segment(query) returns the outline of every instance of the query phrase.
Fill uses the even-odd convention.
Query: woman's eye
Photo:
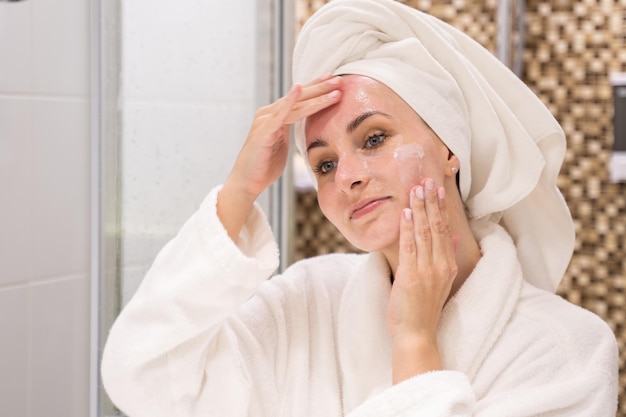
[[[336,163],[332,161],[323,161],[316,166],[315,172],[321,174],[325,174],[329,172],[336,167]]]
[[[365,145],[366,148],[373,148],[378,146],[382,144],[386,138],[386,134],[382,132],[378,132],[367,137]]]

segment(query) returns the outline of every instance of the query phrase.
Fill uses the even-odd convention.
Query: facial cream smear
[[[415,180],[414,174],[417,173],[419,178],[422,178],[423,160],[425,156],[424,148],[418,144],[401,145],[393,152],[393,163],[396,165],[400,165],[404,167],[400,172],[401,181],[407,183],[414,182]]]
[[[421,160],[424,158],[425,154],[424,150],[422,146],[418,144],[412,144],[410,145],[404,145],[400,146],[395,150],[393,155],[394,161],[399,162],[403,162],[407,160],[413,160],[417,159]]]

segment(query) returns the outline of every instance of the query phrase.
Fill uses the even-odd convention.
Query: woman
[[[115,323],[105,349],[102,368],[104,384],[114,402],[131,417],[148,416],[614,416],[616,408],[617,357],[615,340],[609,328],[593,314],[567,303],[553,293],[570,258],[574,240],[571,217],[555,184],[566,144],[559,126],[528,89],[478,45],[443,23],[391,0],[332,0],[305,24],[294,51],[294,79],[298,82],[285,97],[258,111],[247,139],[224,186],[211,191],[201,207],[160,254],[136,294]],[[298,262],[281,275],[267,280],[278,264],[276,247],[268,225],[253,200],[283,172],[289,147],[288,125],[296,121],[296,143],[311,168],[321,209],[345,237],[369,255],[330,255]]]

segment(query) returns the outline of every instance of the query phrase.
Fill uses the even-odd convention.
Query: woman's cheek
[[[335,213],[337,210],[336,206],[338,202],[329,195],[328,189],[329,188],[318,182],[317,198],[320,209],[324,215],[331,223],[337,227],[336,217]]]
[[[405,145],[401,145],[394,150],[390,166],[394,168],[401,183],[405,186],[409,188],[419,183],[424,174],[424,166],[425,152],[423,147],[418,144],[409,144]]]

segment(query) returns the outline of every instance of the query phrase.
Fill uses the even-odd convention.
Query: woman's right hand
[[[387,323],[392,338],[393,380],[396,383],[422,373],[442,369],[441,359],[437,343],[437,332],[443,308],[450,295],[451,289],[458,272],[453,234],[451,229],[444,187],[435,187],[433,179],[427,178],[411,190],[410,207],[404,210],[400,221],[399,260],[389,300]]]
[[[341,97],[341,77],[326,75],[304,86],[294,85],[288,94],[273,103],[263,107],[257,111],[247,138],[219,195],[217,212],[230,237],[235,241],[255,200],[265,189],[279,178],[286,166],[289,146],[289,125],[338,102]]]

